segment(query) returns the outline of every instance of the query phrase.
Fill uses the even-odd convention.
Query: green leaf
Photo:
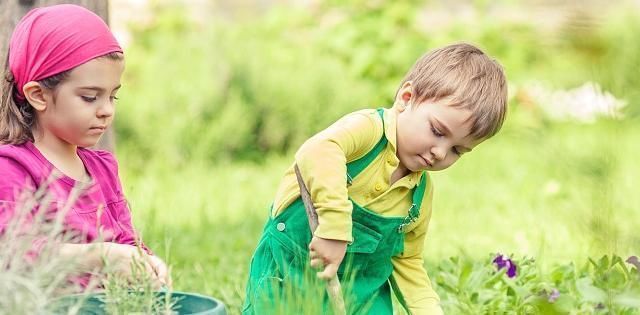
[[[585,301],[597,303],[601,303],[605,302],[607,295],[603,290],[592,285],[592,279],[584,277],[586,278],[581,278],[577,280],[576,285],[578,291]]]
[[[481,286],[485,277],[487,277],[487,273],[486,273],[484,268],[479,268],[481,269],[474,269],[472,273],[470,275],[465,287],[464,286],[465,290],[473,291],[477,291]]]
[[[460,277],[459,275],[458,286],[460,288],[464,288],[465,284],[474,270],[474,268],[472,264],[468,263],[462,263]]]
[[[529,292],[525,289],[521,287],[512,280],[507,278],[506,280],[505,278],[505,282],[509,288],[511,288],[517,297],[523,297],[529,294]]]
[[[612,268],[606,272],[603,276],[604,284],[601,286],[612,289],[617,288],[623,287],[625,283],[627,278],[624,273],[623,271],[618,268]]]
[[[562,313],[568,313],[576,307],[576,298],[567,294],[562,294],[553,304],[554,309]]]
[[[436,276],[437,284],[442,288],[452,293],[457,294],[459,291],[455,284],[456,284],[456,281],[455,276],[445,272],[441,272]]]
[[[572,279],[573,277],[573,272],[574,270],[573,265],[562,265],[555,268],[551,271],[551,280],[556,283],[566,282],[568,279]]]
[[[615,256],[616,260],[615,261],[616,264],[621,268],[625,275],[625,279],[629,279],[630,278],[630,274],[629,270],[626,265],[626,263],[621,257],[617,256]]]
[[[625,307],[636,308],[640,309],[640,293],[636,292],[625,292],[623,293],[618,295],[613,298],[613,303],[617,306]]]
[[[491,287],[492,287],[505,276],[506,270],[506,268],[504,268],[499,271],[495,272],[495,274],[485,281],[484,287],[490,288]]]
[[[609,259],[607,255],[605,255],[599,260],[598,271],[601,272],[602,272],[608,268],[609,268]]]

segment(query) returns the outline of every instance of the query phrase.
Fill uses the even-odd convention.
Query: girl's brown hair
[[[2,79],[0,83],[0,144],[21,144],[30,141],[34,141],[32,130],[37,123],[34,108],[29,104],[27,100],[21,100],[17,97],[18,93],[14,78],[9,66],[9,59],[7,54],[4,67]],[[66,80],[70,73],[74,69],[71,69],[37,81],[42,87],[53,91],[61,83]],[[122,60],[123,56],[121,53],[113,52],[97,58],[107,58],[113,60]]]

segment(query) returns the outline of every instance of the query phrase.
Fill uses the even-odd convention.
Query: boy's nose
[[[446,156],[446,149],[440,146],[436,146],[432,148],[432,153],[435,159],[439,160],[443,160]]]

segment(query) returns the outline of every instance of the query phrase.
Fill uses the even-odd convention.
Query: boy
[[[427,172],[446,169],[480,143],[496,134],[504,121],[507,105],[507,84],[501,66],[477,48],[468,44],[455,44],[431,51],[419,59],[403,80],[397,92],[392,109],[362,110],[348,115],[306,141],[296,154],[295,159],[318,214],[319,225],[314,234],[310,234],[293,166],[288,169],[277,191],[268,223],[252,260],[244,312],[262,314],[274,300],[274,287],[292,286],[301,294],[310,287],[303,284],[305,263],[299,263],[300,257],[322,271],[317,274],[320,279],[329,279],[336,275],[349,282],[346,299],[349,313],[392,314],[391,288],[409,314],[442,314],[438,296],[432,288],[423,264],[424,241],[431,213],[433,186]]]

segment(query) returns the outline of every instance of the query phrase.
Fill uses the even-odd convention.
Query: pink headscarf
[[[9,48],[9,65],[14,78],[19,99],[24,99],[23,88],[27,82],[40,80],[74,68],[97,57],[114,52],[122,52],[122,49],[104,21],[94,13],[78,5],[63,4],[33,9],[20,20],[11,37]]]

